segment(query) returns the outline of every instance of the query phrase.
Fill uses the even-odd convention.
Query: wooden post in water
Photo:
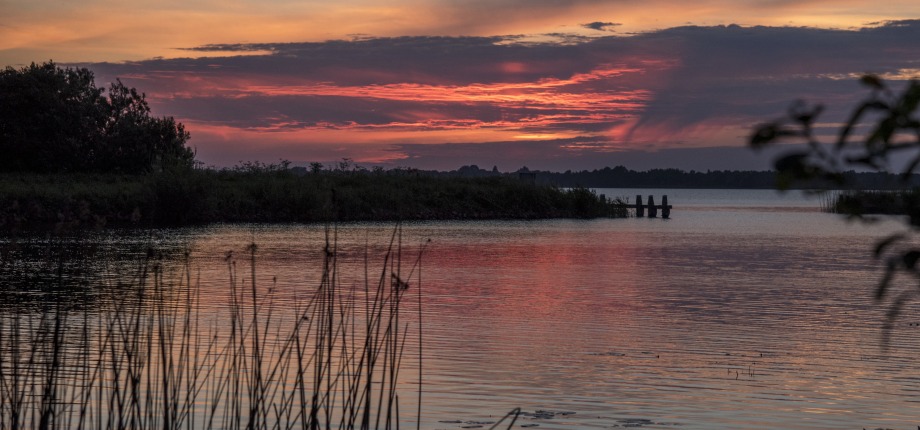
[[[644,211],[643,200],[641,195],[637,195],[636,200],[636,217],[640,218],[645,216]]]
[[[654,203],[654,200],[653,195],[649,195],[648,202],[648,217],[651,218],[656,218],[657,216],[657,208]]]
[[[665,219],[669,219],[670,211],[670,207],[668,203],[667,195],[663,195],[662,198],[662,218]]]

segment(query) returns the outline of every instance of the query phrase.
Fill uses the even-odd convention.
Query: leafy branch
[[[784,118],[757,126],[748,141],[752,148],[759,149],[778,143],[801,143],[803,147],[785,152],[774,162],[777,173],[777,186],[783,190],[802,183],[817,184],[824,188],[848,189],[854,185],[847,182],[843,172],[848,169],[888,171],[895,162],[904,163],[899,171],[901,181],[906,187],[920,165],[920,120],[917,116],[920,103],[920,82],[911,79],[903,90],[897,91],[875,75],[865,75],[859,81],[869,89],[869,94],[852,112],[837,134],[830,142],[823,141],[816,131],[816,121],[824,110],[822,105],[809,105],[803,102],[794,103]],[[920,293],[920,250],[915,239],[920,235],[920,202],[915,198],[908,198],[903,209],[908,216],[905,221],[907,231],[891,235],[879,241],[875,247],[874,257],[885,262],[885,272],[875,292],[875,300],[891,299],[883,331],[883,345],[887,345],[894,322],[906,304]],[[893,281],[900,272],[918,281],[913,288],[895,292]],[[850,215],[865,220],[865,209],[859,205],[847,206]],[[916,197],[920,192],[915,188],[909,195]]]

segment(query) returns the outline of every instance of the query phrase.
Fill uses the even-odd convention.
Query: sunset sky
[[[798,98],[828,105],[821,129],[830,133],[845,117],[848,108],[866,92],[855,79],[865,72],[878,73],[896,85],[920,75],[920,3],[915,0],[866,1],[704,0],[569,0],[225,1],[197,0],[145,2],[100,0],[0,0],[0,65],[16,67],[51,59],[62,65],[90,67],[102,87],[117,78],[145,92],[156,116],[173,116],[190,130],[199,161],[223,167],[242,161],[328,162],[348,157],[363,165],[452,169],[469,164],[511,172],[525,165],[533,169],[590,169],[623,164],[630,168],[673,167],[688,169],[767,168],[770,159],[742,148],[753,124],[778,117]]]

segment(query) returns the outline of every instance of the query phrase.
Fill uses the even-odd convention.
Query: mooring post
[[[670,207],[668,203],[667,195],[663,195],[662,198],[662,218],[665,219],[669,219],[670,211]]]
[[[654,203],[653,195],[649,195],[648,200],[648,217],[651,218],[656,218],[657,216],[657,208]]]
[[[636,217],[640,218],[645,216],[644,211],[643,200],[642,195],[637,195],[636,200]]]

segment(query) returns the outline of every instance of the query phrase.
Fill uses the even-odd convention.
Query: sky
[[[830,135],[867,90],[857,82],[862,73],[878,73],[895,88],[920,75],[920,2],[900,0],[882,2],[831,0],[450,0],[226,1],[0,0],[0,65],[17,68],[50,60],[65,66],[90,68],[101,87],[117,79],[145,93],[155,116],[174,116],[192,134],[189,143],[205,165],[232,166],[242,161],[324,163],[350,158],[360,165],[450,170],[473,164],[489,169],[583,170],[620,165],[639,170],[652,168],[713,169],[767,169],[772,154],[757,154],[744,147],[754,125],[781,117],[796,100],[826,105],[818,131]]]

